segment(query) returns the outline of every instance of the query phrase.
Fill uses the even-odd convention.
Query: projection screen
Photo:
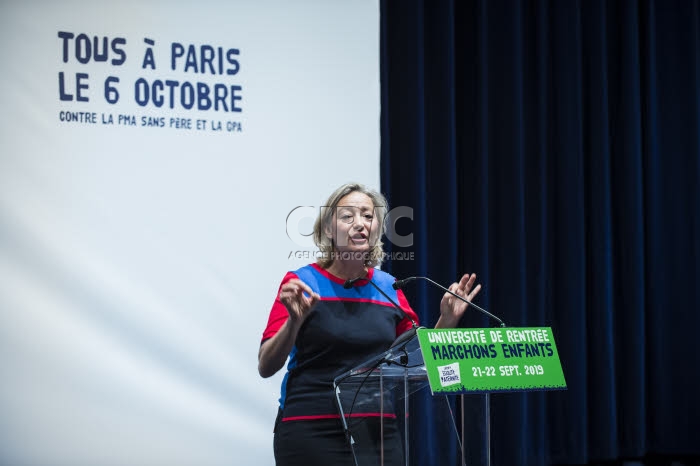
[[[379,188],[379,110],[378,5],[376,1],[201,1],[197,2],[21,1],[3,1],[0,18],[1,99],[0,132],[0,464],[21,465],[273,465],[272,434],[282,373],[264,381],[257,375],[257,351],[273,298],[284,273],[314,260],[309,240],[313,214],[336,186],[354,180]]]

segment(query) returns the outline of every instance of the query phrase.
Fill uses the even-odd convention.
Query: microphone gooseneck
[[[399,290],[409,282],[418,279],[424,280],[441,289],[464,302],[473,307],[485,315],[498,322],[501,327],[507,327],[503,320],[463,297],[456,294],[445,287],[427,277],[413,276],[415,277],[409,277],[401,280],[397,280],[392,286],[395,290]]]

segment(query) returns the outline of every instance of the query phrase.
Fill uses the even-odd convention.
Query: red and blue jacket
[[[280,404],[282,411],[282,421],[325,419],[339,417],[332,383],[336,377],[388,349],[397,336],[410,329],[414,321],[418,324],[418,318],[408,303],[402,291],[393,289],[394,277],[378,269],[370,268],[366,279],[358,280],[350,290],[343,287],[345,281],[331,274],[316,264],[310,264],[295,271],[287,273],[281,284],[296,278],[304,282],[319,295],[320,299],[302,324],[290,355],[286,374],[282,382]],[[288,318],[288,312],[278,297],[272,307],[267,326],[263,333],[262,342],[274,336]],[[371,280],[399,305],[403,311],[399,310],[367,281]],[[367,412],[354,412],[352,416],[373,416],[379,413]]]

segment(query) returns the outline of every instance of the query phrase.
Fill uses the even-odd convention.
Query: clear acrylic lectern
[[[409,408],[409,397],[420,390],[430,390],[428,378],[415,329],[398,338],[391,348],[336,378],[334,384],[337,403],[356,466],[382,465],[400,466],[410,464],[410,449],[409,434],[412,421]],[[439,408],[449,412],[455,435],[458,435],[454,417],[448,399],[442,404],[438,404]],[[459,441],[460,448],[464,443]]]

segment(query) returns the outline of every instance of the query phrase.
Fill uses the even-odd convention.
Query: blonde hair
[[[373,203],[375,220],[379,222],[378,229],[378,236],[375,243],[368,252],[365,265],[369,267],[375,267],[381,265],[384,257],[383,244],[381,239],[385,232],[385,219],[388,209],[386,198],[380,193],[358,183],[347,183],[336,189],[329,197],[319,214],[314,224],[313,235],[314,241],[321,251],[317,261],[318,265],[325,269],[333,263],[336,250],[332,240],[325,235],[325,228],[332,225],[335,212],[341,199],[354,192],[358,192],[367,195]]]

